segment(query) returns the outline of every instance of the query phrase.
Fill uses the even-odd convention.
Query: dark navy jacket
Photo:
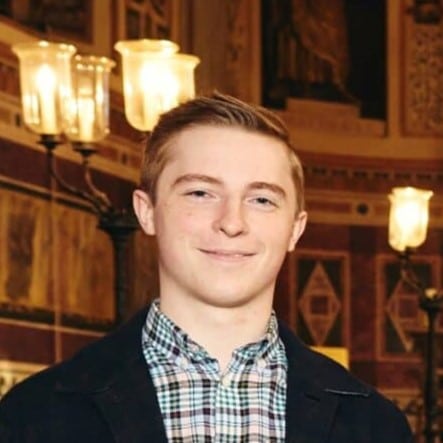
[[[13,388],[0,403],[0,443],[167,443],[166,436],[154,386],[148,372],[141,347],[141,329],[147,313],[145,308],[122,328],[85,348],[71,359],[33,376]],[[280,334],[286,349],[289,364],[286,415],[286,442],[298,443],[413,443],[409,428],[403,415],[389,402],[372,389],[354,378],[342,367],[329,359],[312,351],[301,343],[285,326],[280,325]]]

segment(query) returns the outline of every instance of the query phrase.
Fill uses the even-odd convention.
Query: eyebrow
[[[223,184],[221,180],[211,176],[209,176],[202,174],[187,174],[180,176],[173,182],[172,187],[174,187],[183,183],[186,183],[198,181],[207,183],[212,184],[220,185]]]
[[[279,195],[282,198],[286,198],[287,195],[284,189],[280,186],[276,184],[267,182],[263,182],[259,181],[261,182],[254,182],[248,185],[248,188],[252,190],[258,190],[263,189],[268,190],[274,193]]]
[[[196,182],[197,181],[215,185],[223,185],[223,181],[217,178],[210,176],[202,174],[184,174],[176,179],[172,185],[174,187],[184,183]],[[286,198],[287,195],[284,189],[280,186],[276,184],[262,181],[252,182],[246,187],[250,190],[257,190],[264,189],[279,195],[282,198]]]

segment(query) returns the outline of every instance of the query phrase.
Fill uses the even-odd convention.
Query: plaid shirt
[[[277,321],[274,312],[271,317],[266,335],[261,341],[243,346],[235,351],[226,371],[220,375],[218,362],[209,356],[203,348],[193,341],[177,326],[160,311],[158,300],[151,305],[142,333],[142,342],[143,350],[156,391],[169,442],[194,443],[228,443],[241,442],[258,443],[283,442],[285,437],[286,382],[287,362],[284,346],[279,337]]]

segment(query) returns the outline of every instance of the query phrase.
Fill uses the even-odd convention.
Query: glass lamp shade
[[[72,93],[70,106],[70,110],[66,117],[65,133],[69,140],[80,143],[97,142],[106,136],[109,132],[109,109],[110,105],[109,92],[109,78],[111,69],[115,66],[115,62],[105,57],[85,56],[76,55],[72,61]]]
[[[176,104],[183,103],[195,97],[195,90],[194,71],[200,62],[200,60],[197,56],[185,54],[176,54],[172,56],[170,64],[171,69],[178,82],[179,89]]]
[[[114,48],[121,53],[123,69],[123,86],[126,118],[132,126],[141,131],[151,131],[157,122],[159,115],[186,100],[194,96],[194,81],[193,72],[199,61],[197,57],[183,54],[177,54],[178,47],[175,43],[163,40],[135,40],[118,42]]]
[[[389,196],[390,203],[391,203],[389,219],[389,243],[393,249],[401,252],[408,248],[415,248],[419,246],[424,242],[426,238],[429,215],[429,201],[434,192],[427,190],[423,190],[410,187],[403,188],[394,188]]]
[[[76,50],[74,46],[66,44],[51,43],[46,41],[23,43],[12,46],[12,51],[19,57],[20,75],[20,82],[24,122],[31,130],[39,134],[54,135],[63,132],[63,116],[67,115],[70,100],[71,88],[71,59]]]

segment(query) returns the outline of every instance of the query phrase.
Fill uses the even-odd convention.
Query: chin
[[[243,307],[249,305],[260,298],[264,298],[264,295],[258,294],[246,294],[243,296],[239,297],[239,293],[243,292],[240,290],[233,293],[231,287],[229,291],[219,291],[215,292],[212,290],[211,294],[205,293],[203,296],[199,297],[202,302],[213,307],[218,308],[228,309],[237,308]]]

